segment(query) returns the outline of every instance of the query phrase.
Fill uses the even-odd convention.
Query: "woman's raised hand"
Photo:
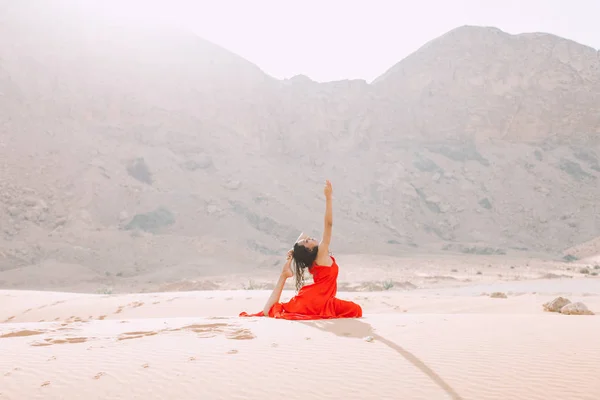
[[[326,198],[330,198],[332,195],[332,186],[330,181],[328,180],[327,179],[324,188],[324,194]]]

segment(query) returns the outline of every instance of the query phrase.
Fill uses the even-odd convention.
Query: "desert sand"
[[[545,399],[600,399],[600,348],[597,344],[600,321],[598,316],[574,316],[543,312],[542,304],[560,295],[585,303],[592,311],[600,312],[600,279],[589,277],[527,280],[374,292],[339,292],[338,297],[360,302],[366,315],[361,319],[299,322],[259,318],[238,318],[238,312],[260,310],[269,290],[230,290],[121,294],[115,295],[3,290],[0,294],[0,399],[242,399]],[[506,293],[506,298],[491,297],[492,292]],[[284,299],[294,294],[286,291]]]

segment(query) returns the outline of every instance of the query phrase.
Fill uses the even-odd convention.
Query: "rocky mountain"
[[[483,141],[496,139],[523,142],[533,142],[547,139],[554,136],[569,140],[576,134],[578,138],[593,137],[599,128],[598,100],[600,83],[600,60],[597,50],[548,34],[525,34],[513,36],[496,29],[465,26],[454,30],[434,40],[393,67],[374,83],[387,98],[403,93],[402,100],[392,102],[400,125],[406,126],[407,134],[420,139],[426,138],[434,140],[472,138]]]
[[[425,45],[370,84],[363,81],[315,82],[301,76],[279,82],[246,60],[189,33],[172,27],[131,24],[78,2],[63,0],[54,2],[0,2],[0,287],[93,290],[105,282],[134,291],[148,284],[227,272],[245,272],[278,262],[299,231],[320,233],[323,208],[321,185],[325,177],[333,180],[335,193],[335,251],[342,253],[404,254],[408,252],[450,251],[501,254],[519,251],[559,255],[563,249],[598,235],[600,219],[595,201],[600,197],[600,55],[594,49],[548,34],[509,35],[495,28],[460,27]]]

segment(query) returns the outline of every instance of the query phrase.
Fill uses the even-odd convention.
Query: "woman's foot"
[[[293,277],[293,272],[291,268],[291,263],[285,263],[285,264],[282,271],[282,276],[287,279]]]
[[[287,252],[286,259],[286,263],[285,263],[282,271],[282,275],[285,279],[290,278],[293,276],[293,272],[291,268],[291,264],[293,257],[293,249],[291,249]]]

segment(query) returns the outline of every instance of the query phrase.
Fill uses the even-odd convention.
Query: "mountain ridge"
[[[118,28],[104,22],[76,21],[45,37],[38,17],[44,14],[46,27],[65,18],[62,9],[38,9],[39,16],[31,16],[24,5],[13,5],[12,23],[0,26],[0,167],[0,284],[6,287],[85,287],[109,283],[127,290],[225,271],[240,272],[278,262],[300,231],[320,230],[324,205],[320,193],[323,179],[332,179],[335,193],[335,248],[337,252],[401,255],[411,252],[458,252],[467,254],[542,253],[559,257],[561,250],[599,235],[600,218],[592,203],[600,194],[596,183],[600,175],[600,117],[593,107],[600,102],[600,82],[576,77],[592,75],[599,61],[587,48],[561,42],[550,52],[553,38],[508,40],[493,29],[489,34],[499,39],[487,44],[485,28],[459,30],[396,64],[396,71],[375,85],[357,79],[320,83],[299,77],[281,81],[267,75],[258,66],[209,42],[161,27],[148,38],[147,28]],[[56,282],[36,282],[26,277],[43,266],[74,274]]]

